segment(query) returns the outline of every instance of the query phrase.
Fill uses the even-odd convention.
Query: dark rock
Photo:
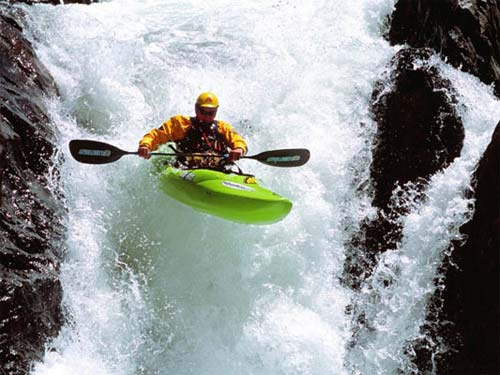
[[[48,96],[57,95],[57,89],[50,75],[34,54],[31,45],[23,37],[21,28],[10,15],[8,7],[0,6],[0,13],[0,238],[0,361],[2,374],[26,374],[32,361],[42,358],[47,339],[57,334],[62,323],[61,301],[62,297],[61,285],[58,279],[59,263],[63,254],[63,228],[62,219],[65,212],[54,158],[56,135],[49,123],[43,99]]]
[[[389,80],[377,82],[372,98],[372,112],[377,125],[371,170],[371,178],[374,191],[373,205],[379,209],[377,217],[363,221],[359,232],[354,235],[348,248],[345,266],[344,279],[351,287],[358,288],[363,280],[370,275],[376,263],[377,255],[387,250],[396,248],[401,238],[401,227],[398,221],[404,215],[421,199],[429,177],[438,171],[448,166],[460,153],[463,144],[464,132],[462,123],[455,110],[456,103],[451,83],[441,77],[437,71],[428,61],[433,52],[429,49],[415,49],[409,48],[401,51],[393,58]]]
[[[416,182],[420,179],[426,179],[437,171],[446,167],[459,155],[463,144],[464,132],[462,123],[455,110],[456,101],[451,82],[442,78],[434,67],[426,62],[433,53],[428,49],[404,49],[397,54],[393,60],[393,70],[390,78],[393,91],[386,92],[387,83],[382,81],[377,83],[372,98],[372,112],[378,125],[370,174],[375,188],[374,205],[379,208],[386,209],[393,191],[397,185],[402,186],[409,182]]]
[[[498,0],[471,0],[467,1],[453,0],[399,0],[392,15],[391,25],[388,37],[392,44],[407,44],[413,47],[429,47],[442,54],[451,64],[475,75],[488,84],[494,83],[496,95],[500,97],[500,8]]]
[[[488,148],[483,156],[473,177],[474,192],[476,200],[473,218],[460,229],[467,241],[463,243],[456,241],[450,247],[435,282],[438,287],[428,306],[426,324],[421,328],[422,338],[408,345],[407,352],[417,366],[416,374],[431,372],[439,374],[499,374],[499,281],[499,218],[499,193],[500,122]],[[500,97],[500,8],[498,0],[472,0],[468,1],[450,0],[437,1],[429,0],[399,0],[393,13],[389,39],[394,44],[406,43],[414,47],[430,47],[444,56],[451,64],[477,76],[485,83],[495,85],[495,94]]]
[[[461,227],[461,232],[468,240],[464,243],[454,243],[452,253],[444,262],[441,271],[442,276],[435,282],[440,285],[428,308],[427,323],[422,329],[423,339],[417,342],[412,343],[410,352],[416,353],[413,357],[420,370],[430,367],[432,362],[436,366],[438,374],[478,374],[491,375],[500,373],[499,358],[499,287],[500,274],[499,270],[500,188],[500,122],[496,128],[490,144],[484,154],[473,177],[474,192],[476,201],[474,214],[471,220]]]

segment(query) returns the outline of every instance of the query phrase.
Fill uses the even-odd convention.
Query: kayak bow
[[[168,166],[161,173],[160,179],[162,190],[171,197],[182,203],[191,207],[196,210],[236,222],[250,224],[270,224],[281,220],[288,215],[292,207],[291,201],[261,186],[253,176],[204,169],[184,170]]]

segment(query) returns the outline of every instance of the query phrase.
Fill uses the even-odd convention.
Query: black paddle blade
[[[275,150],[263,152],[259,154],[253,156],[249,156],[243,157],[257,160],[268,165],[278,167],[296,167],[304,165],[309,160],[310,156],[309,150],[305,149],[283,149],[279,150]]]
[[[119,159],[124,155],[131,153],[122,150],[114,146],[102,142],[90,140],[70,140],[69,147],[72,157],[81,163],[94,164],[102,164],[114,162]]]

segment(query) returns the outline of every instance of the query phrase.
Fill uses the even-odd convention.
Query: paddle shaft
[[[71,140],[69,144],[70,152],[75,159],[80,162],[90,164],[102,164],[114,162],[125,155],[139,155],[138,151],[135,152],[122,150],[115,146],[103,142],[90,140]],[[266,151],[256,155],[246,156],[240,158],[256,160],[267,165],[279,167],[293,167],[303,165],[308,161],[310,154],[307,149],[282,149],[278,150]],[[150,156],[168,156],[185,157],[189,156],[193,157],[214,158],[227,158],[227,155],[217,155],[194,153],[159,153],[150,153]]]

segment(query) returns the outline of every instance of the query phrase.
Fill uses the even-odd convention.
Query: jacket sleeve
[[[233,129],[231,125],[223,121],[218,121],[218,130],[225,138],[228,143],[232,149],[239,148],[243,149],[246,155],[248,148],[246,141]]]
[[[191,125],[189,117],[182,116],[178,115],[171,118],[166,121],[158,128],[152,129],[149,133],[145,134],[138,145],[148,147],[152,151],[157,150],[160,144],[163,144],[170,141],[176,141],[182,139]]]

